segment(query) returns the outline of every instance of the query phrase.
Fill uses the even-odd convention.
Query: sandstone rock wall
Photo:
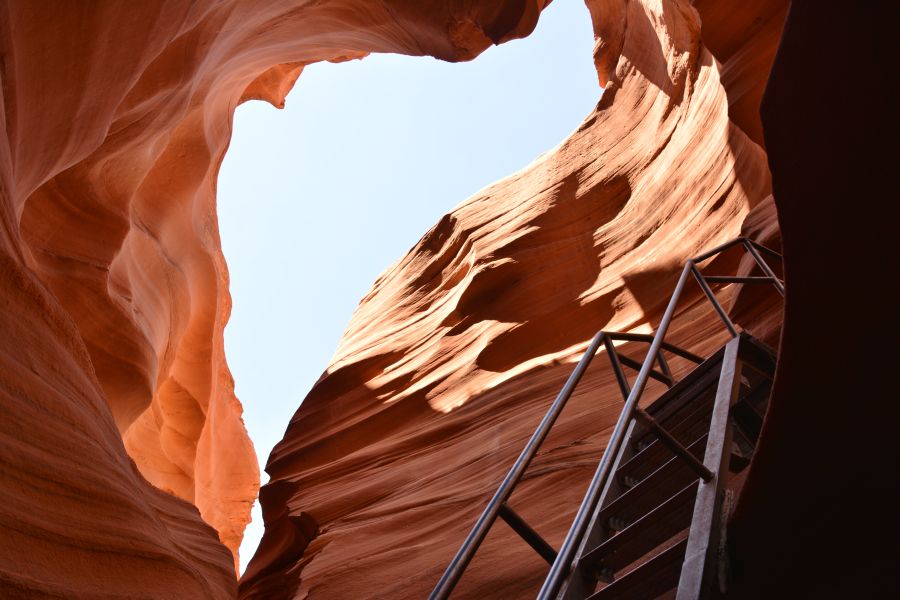
[[[0,11],[0,263],[2,267],[0,382],[0,593],[7,597],[235,597],[233,560],[259,479],[222,349],[222,330],[228,317],[227,270],[221,257],[215,215],[215,176],[228,142],[233,109],[242,99],[257,98],[279,105],[305,64],[390,51],[464,61],[489,45],[530,33],[545,2],[371,1],[288,2],[23,2],[5,2]],[[681,260],[748,227],[774,240],[778,230],[766,205],[770,183],[754,108],[768,65],[765,57],[778,35],[780,2],[720,11],[714,2],[591,0],[603,99],[574,136],[529,167],[461,204],[379,279],[356,313],[328,371],[307,398],[269,462],[273,481],[262,494],[268,531],[242,585],[243,597],[421,597],[431,586],[593,332],[601,327],[647,331],[655,324]],[[560,539],[618,410],[618,398],[601,356],[513,503],[553,541]],[[461,592],[478,598],[501,589],[514,595],[536,585],[542,567],[529,550],[499,527],[477,558]],[[721,339],[704,340],[697,327],[715,326],[712,315],[695,293],[687,298],[673,338],[698,352],[710,351]],[[742,322],[771,336],[778,303],[734,298]],[[723,272],[740,266],[733,256],[720,261]]]
[[[234,597],[236,553],[259,482],[254,452],[244,429],[222,348],[222,331],[229,315],[228,276],[219,246],[214,202],[216,173],[228,144],[233,109],[244,98],[264,99],[279,106],[305,62],[359,57],[370,51],[428,54],[451,60],[471,58],[490,44],[531,32],[544,1],[490,3],[420,2],[128,2],[111,0],[93,3],[10,1],[0,6],[0,72],[3,109],[0,113],[0,253],[4,304],[0,316],[0,402],[5,416],[0,425],[0,471],[3,475],[0,508],[0,596],[42,596]]]

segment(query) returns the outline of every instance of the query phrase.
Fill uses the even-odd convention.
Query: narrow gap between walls
[[[444,214],[479,190],[519,170],[569,136],[592,111],[602,93],[592,59],[594,41],[589,12],[581,1],[556,1],[545,10],[532,36],[490,48],[472,62],[452,64],[432,59],[376,54],[357,62],[312,64],[303,71],[282,112],[262,102],[247,102],[236,111],[233,137],[218,180],[218,207],[221,241],[229,267],[233,310],[225,335],[227,360],[245,413],[243,417],[263,471],[267,458],[309,389],[325,370],[356,305],[381,272],[406,253]],[[262,516],[256,502],[239,552],[242,573],[263,535]]]

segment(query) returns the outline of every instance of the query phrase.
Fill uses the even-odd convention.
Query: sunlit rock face
[[[279,107],[304,64],[318,60],[346,60],[374,51],[428,54],[448,60],[471,59],[491,44],[530,33],[545,2],[370,2],[358,0],[312,3],[282,2],[57,3],[51,8],[24,0],[5,3],[0,18],[0,79],[0,166],[2,287],[0,377],[0,474],[0,597],[81,597],[234,598],[236,553],[260,481],[253,448],[246,434],[223,351],[222,332],[229,314],[228,275],[220,250],[215,209],[215,177],[228,143],[233,109],[243,99],[264,99]]]
[[[532,30],[545,2],[394,1],[101,3],[58,3],[53,10],[22,0],[7,3],[0,18],[0,198],[1,271],[0,429],[0,597],[234,598],[235,555],[259,480],[221,344],[230,304],[215,215],[215,177],[228,143],[233,110],[242,99],[264,99],[279,107],[304,64],[390,51],[460,61]],[[422,597],[434,582],[594,331],[601,328],[646,331],[655,325],[683,259],[744,230],[777,245],[778,236],[755,108],[781,23],[782,4],[701,2],[592,0],[598,74],[606,91],[597,108],[568,140],[524,170],[462,203],[380,278],[363,299],[327,372],[306,399],[268,462],[273,481],[262,494],[267,534],[241,585],[246,598]],[[619,409],[618,393],[600,357],[512,503],[554,543],[560,540]],[[542,573],[541,561],[500,525],[489,538],[459,590],[462,597],[515,596],[534,588]],[[724,339],[703,335],[716,321],[692,289],[672,333],[676,341],[703,354]],[[729,301],[739,321],[773,341],[779,306],[774,300],[731,293]],[[749,268],[728,256],[717,265],[723,271]]]
[[[272,480],[261,492],[267,532],[241,583],[241,598],[425,598],[595,332],[600,329],[648,332],[657,324],[685,259],[743,233],[777,247],[779,239],[757,109],[784,15],[784,4],[710,3],[607,1],[589,2],[597,39],[595,60],[604,94],[596,109],[570,138],[524,169],[460,204],[378,279],[357,308],[329,368],[303,402],[267,463]],[[564,536],[621,407],[620,393],[601,353],[510,503],[556,547]],[[456,591],[461,598],[520,598],[536,591],[547,565],[501,522],[489,535]],[[720,346],[727,336],[696,287],[689,287],[670,339],[704,356]],[[774,296],[733,290],[722,296],[740,323],[776,346],[781,306]],[[709,267],[712,273],[749,273],[749,262],[728,254]],[[640,358],[645,348],[635,345],[625,352]]]

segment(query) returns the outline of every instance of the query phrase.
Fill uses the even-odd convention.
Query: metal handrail
[[[584,534],[601,492],[610,474],[614,456],[619,452],[628,425],[633,417],[634,410],[648,381],[651,369],[668,328],[684,286],[693,267],[693,261],[688,261],[681,274],[642,367],[630,392],[591,483],[554,563],[538,595],[539,599],[544,600],[555,597],[567,575],[576,550]]]
[[[549,432],[597,351],[603,340],[603,333],[599,332],[594,337],[591,343],[548,411],[487,506],[439,581],[429,598],[435,600],[448,598],[450,593],[456,584],[499,514],[501,507],[509,497]]]
[[[601,345],[605,347],[621,389],[626,398],[624,407],[572,526],[552,565],[538,598],[544,600],[554,597],[567,576],[576,551],[600,494],[609,476],[613,458],[618,452],[628,425],[635,414],[635,410],[648,381],[652,377],[672,386],[675,382],[661,350],[697,363],[703,362],[702,358],[664,340],[689,274],[693,274],[733,337],[738,335],[736,328],[718,302],[696,265],[741,243],[783,296],[783,286],[756,250],[780,257],[778,253],[741,236],[686,262],[656,333],[646,334],[601,331],[597,333],[542,420],[473,527],[430,595],[429,600],[447,600],[498,516],[503,518],[537,551],[545,558],[551,558],[552,548],[513,511],[506,503],[555,423]],[[650,347],[633,386],[629,389],[620,362],[621,358],[612,344],[612,340],[650,342]],[[657,362],[660,366],[661,373],[653,367]]]
[[[602,345],[606,348],[619,382],[624,381],[624,375],[617,361],[619,357],[612,346],[612,340],[644,342],[653,342],[653,335],[644,334],[600,331],[595,336],[546,414],[472,529],[429,597],[430,600],[447,599],[456,584],[498,516],[505,519],[504,511],[511,511],[506,503],[576,388],[584,373]],[[698,364],[704,362],[702,358],[676,345],[663,342],[660,348]],[[532,530],[529,534],[532,539],[525,539],[539,552],[548,545]],[[670,379],[668,386],[674,385],[664,358],[660,363]]]
[[[742,236],[687,261],[683,269],[641,369],[625,403],[612,435],[576,516],[538,595],[538,600],[550,600],[555,598],[568,575],[576,551],[584,535],[601,493],[609,478],[614,458],[619,452],[628,425],[634,416],[635,410],[647,383],[675,311],[689,274],[693,274],[734,339],[739,333],[710,289],[696,265],[741,243],[767,275],[771,277],[777,290],[783,297],[784,287],[756,250],[758,245]],[[765,249],[770,253],[778,255],[773,250]]]

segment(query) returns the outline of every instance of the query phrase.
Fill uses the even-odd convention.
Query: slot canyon
[[[729,597],[882,597],[891,585],[896,518],[894,378],[898,259],[890,207],[900,196],[896,171],[896,4],[887,2],[586,0],[595,36],[594,61],[603,95],[572,136],[520,171],[461,201],[379,278],[361,300],[327,370],[304,398],[265,465],[271,481],[261,488],[256,456],[225,358],[223,332],[232,306],[218,229],[215,184],[239,103],[261,99],[279,108],[307,64],[392,53],[468,62],[490,47],[531,34],[548,0],[121,1],[0,1],[0,290],[0,598],[311,599],[426,598],[598,329],[650,333],[658,324],[686,259],[741,235],[784,253],[785,298],[747,286],[728,285],[719,296],[735,323],[779,351],[773,389],[759,443],[728,525]],[[562,542],[622,408],[614,374],[597,359],[513,497],[516,509],[556,547]],[[493,529],[454,594],[458,598],[534,597],[546,574],[546,564],[507,527]],[[730,338],[697,286],[686,288],[669,336],[704,358]],[[266,531],[243,576],[237,577],[238,549],[258,493]],[[747,276],[754,265],[733,252],[716,257],[711,269]],[[639,357],[646,347],[628,341],[621,349]]]

